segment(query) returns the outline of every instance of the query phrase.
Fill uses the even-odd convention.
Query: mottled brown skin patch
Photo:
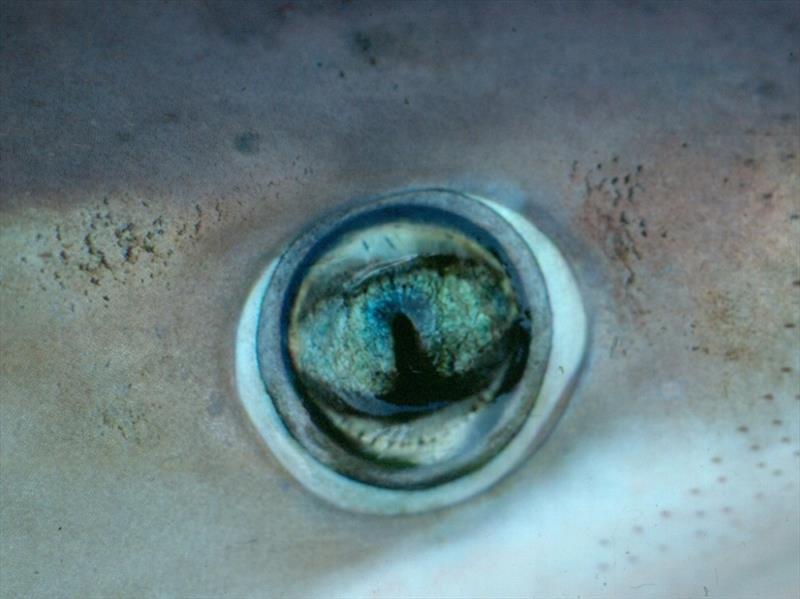
[[[582,205],[577,224],[593,239],[607,259],[615,268],[614,288],[617,301],[627,308],[628,316],[641,320],[647,312],[643,303],[636,273],[643,258],[643,248],[649,234],[645,212],[641,204],[645,191],[640,179],[643,169],[642,164],[624,167],[619,164],[619,156],[615,156],[605,163],[598,163],[592,167],[584,168],[577,161],[573,163],[570,175],[570,185],[583,194]]]

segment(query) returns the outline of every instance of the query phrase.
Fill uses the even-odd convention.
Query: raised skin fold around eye
[[[579,369],[585,351],[586,319],[574,279],[558,250],[531,223],[487,200],[448,190],[434,189],[389,194],[317,222],[291,243],[267,269],[248,299],[237,336],[237,373],[241,397],[256,426],[282,463],[311,490],[344,507],[371,512],[392,513],[429,509],[458,501],[488,487],[521,461],[542,440],[554,424]],[[551,292],[560,300],[551,305]]]

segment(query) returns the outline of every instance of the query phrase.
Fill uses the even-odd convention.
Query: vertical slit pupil
[[[390,325],[394,349],[396,376],[393,390],[382,399],[391,403],[412,406],[421,406],[434,401],[438,377],[432,364],[422,347],[419,334],[413,322],[404,314],[400,312],[393,317]]]
[[[403,313],[399,313],[392,318],[391,327],[395,358],[395,366],[400,379],[431,370],[431,366],[421,346],[419,335],[413,322]]]

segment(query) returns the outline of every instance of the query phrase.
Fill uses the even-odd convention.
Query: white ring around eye
[[[492,209],[516,230],[536,258],[551,299],[552,325],[552,346],[538,398],[523,425],[514,437],[483,466],[456,479],[428,488],[412,490],[392,489],[374,486],[346,477],[313,458],[289,432],[267,391],[259,367],[256,343],[262,302],[279,260],[273,260],[262,273],[247,297],[236,332],[235,349],[236,386],[241,400],[256,429],[280,463],[305,487],[319,497],[341,508],[353,511],[388,515],[420,512],[444,507],[464,500],[489,488],[519,465],[545,440],[564,408],[581,368],[588,341],[588,323],[576,280],[567,262],[555,245],[529,221],[514,211],[488,199],[467,194],[472,199]]]

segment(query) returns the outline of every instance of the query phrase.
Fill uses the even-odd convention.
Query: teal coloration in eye
[[[318,401],[328,401],[340,409],[364,415],[385,417],[429,412],[454,402],[475,396],[508,370],[509,361],[525,356],[516,346],[527,346],[520,310],[509,281],[499,264],[486,263],[441,254],[415,257],[376,268],[344,291],[336,288],[303,312],[305,316],[292,322],[290,345],[294,366],[307,391]]]
[[[312,488],[371,489],[394,493],[433,491],[450,484],[469,487],[486,477],[496,478],[500,453],[521,451],[515,439],[532,416],[543,383],[553,340],[552,312],[544,279],[532,248],[506,216],[484,201],[448,190],[424,190],[387,196],[318,221],[287,247],[268,272],[259,309],[255,363],[242,348],[245,377],[251,381],[253,364],[258,369],[272,424],[269,440],[281,459],[302,469],[296,472]],[[248,404],[258,413],[258,404]]]

